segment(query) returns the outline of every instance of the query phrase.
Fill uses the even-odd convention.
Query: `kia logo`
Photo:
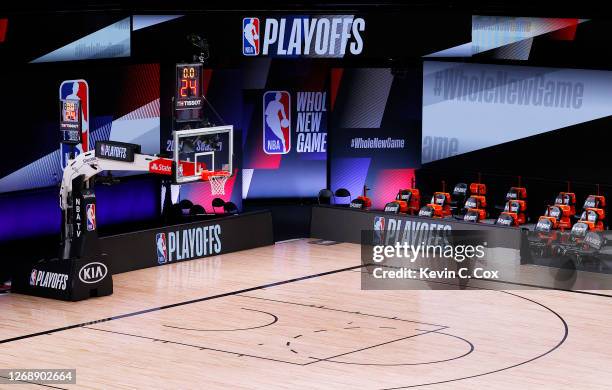
[[[98,262],[92,262],[85,265],[80,269],[79,274],[79,279],[84,283],[91,284],[96,283],[102,280],[108,274],[108,270],[105,264]]]

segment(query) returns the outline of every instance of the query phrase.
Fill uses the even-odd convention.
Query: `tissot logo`
[[[186,260],[206,256],[215,255],[221,253],[222,247],[221,235],[222,231],[220,224],[218,224],[208,226],[191,228],[168,232],[163,238],[163,244],[162,246],[160,234],[156,235],[156,245],[158,256],[158,263],[160,258],[160,247],[162,251],[167,262]],[[166,245],[167,238],[167,251],[164,246]]]
[[[349,53],[356,56],[363,52],[364,44],[362,35],[366,27],[365,19],[351,15],[328,15],[330,16],[265,18],[248,17],[243,19],[242,27],[243,55],[248,56],[264,55],[262,56],[282,56],[343,57]],[[260,20],[263,25],[263,37],[260,32]]]
[[[91,284],[99,282],[105,278],[108,272],[108,270],[105,264],[98,262],[92,262],[85,265],[80,269],[79,274],[79,279],[84,283]]]

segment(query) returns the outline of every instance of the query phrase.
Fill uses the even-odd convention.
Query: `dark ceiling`
[[[234,0],[218,1],[194,0],[134,0],[130,1],[120,0],[58,0],[43,2],[34,6],[30,2],[16,1],[3,1],[0,5],[0,13],[7,15],[13,14],[71,12],[97,12],[102,11],[155,13],[156,12],[172,13],[177,12],[263,10],[278,10],[282,11],[313,10],[328,11],[343,10],[384,11],[399,10],[423,13],[427,12],[469,14],[565,17],[603,17],[612,16],[612,8],[604,1],[583,0],[579,2],[545,1],[534,0],[496,1],[427,0],[413,1],[382,0],[322,1],[290,1],[266,0],[238,1]]]

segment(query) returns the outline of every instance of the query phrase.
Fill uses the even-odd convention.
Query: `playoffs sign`
[[[242,52],[244,56],[311,57],[341,58],[348,54],[353,55],[360,55],[364,47],[363,34],[366,28],[366,23],[365,19],[351,15],[331,15],[327,16],[294,16],[269,18],[247,17],[242,20]]]

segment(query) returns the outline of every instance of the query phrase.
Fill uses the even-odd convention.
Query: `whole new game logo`
[[[163,264],[175,261],[188,260],[201,257],[220,254],[222,249],[221,232],[221,226],[218,224],[207,226],[172,231],[165,233],[157,233],[155,237],[155,242],[158,264]]]
[[[366,24],[365,19],[351,15],[327,15],[325,16],[293,16],[273,18],[267,18],[247,17],[242,20],[242,51],[244,56],[279,56],[296,57],[300,56],[342,58],[348,53],[358,55],[362,53],[364,45],[362,34],[365,30]]]
[[[292,98],[290,93],[286,91],[266,91],[263,96],[263,149],[266,154],[287,154],[292,148],[292,131],[295,131],[295,152],[300,153],[318,153],[325,154],[327,150],[327,93],[318,91],[296,91],[295,119],[292,123]]]

